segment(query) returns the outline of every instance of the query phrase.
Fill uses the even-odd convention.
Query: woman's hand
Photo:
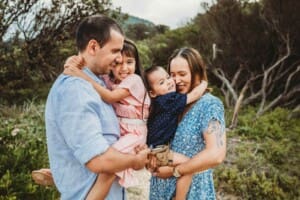
[[[168,166],[165,166],[157,168],[157,170],[151,174],[154,176],[158,176],[156,177],[162,178],[164,179],[169,178],[173,176],[173,167]]]

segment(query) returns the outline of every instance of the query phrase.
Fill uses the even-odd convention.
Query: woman
[[[174,167],[159,167],[151,179],[150,192],[150,200],[168,200],[173,198],[175,194],[176,184],[177,179],[184,175],[193,174],[193,179],[187,197],[188,200],[215,199],[215,192],[213,182],[212,169],[209,169],[219,164],[224,160],[226,153],[226,141],[224,115],[224,110],[223,105],[219,99],[207,92],[197,101],[186,106],[179,120],[179,123],[174,138],[171,143],[171,147],[173,151],[180,153],[191,158],[191,159]],[[184,94],[188,93],[203,80],[207,81],[206,68],[199,52],[192,48],[182,48],[174,51],[169,60],[168,71],[175,81],[177,91]]]

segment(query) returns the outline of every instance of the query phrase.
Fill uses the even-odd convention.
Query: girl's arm
[[[87,79],[85,78],[83,78],[92,84],[92,85],[104,101],[108,103],[114,103],[119,101],[129,96],[130,96],[130,94],[129,90],[122,88],[117,88],[113,90],[112,91],[102,86],[95,81],[82,72],[85,76],[86,75]]]
[[[83,71],[79,69],[83,67],[81,65],[80,67],[74,59],[79,59],[75,57],[71,58],[73,57],[67,59],[63,73],[69,75],[79,77],[91,83],[92,85],[98,93],[103,100],[108,103],[114,103],[119,101],[130,95],[130,92],[126,89],[122,88],[118,88],[112,91],[102,86],[95,81],[83,72]]]
[[[187,103],[185,104],[189,104],[201,98],[201,97],[204,93],[206,89],[208,84],[207,81],[202,80],[200,84],[194,88],[193,89],[192,91],[187,94]]]

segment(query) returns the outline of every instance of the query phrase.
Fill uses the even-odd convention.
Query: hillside
[[[154,26],[156,25],[152,22],[148,20],[147,20],[137,17],[129,15],[128,18],[129,19],[126,19],[124,23],[125,23],[125,27],[126,25],[135,24],[144,24],[148,26]]]

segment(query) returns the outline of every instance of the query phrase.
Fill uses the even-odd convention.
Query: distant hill
[[[149,27],[155,27],[156,25],[152,22],[148,20],[144,19],[134,16],[127,14],[121,13],[121,17],[122,16],[126,18],[127,15],[128,18],[127,19],[121,22],[119,20],[119,22],[124,30],[127,30],[128,25],[141,24],[143,24]]]
[[[147,38],[152,37],[157,34],[160,34],[164,32],[170,28],[168,26],[160,25],[162,24],[157,25],[152,22],[148,20],[127,14],[121,14],[121,19],[123,19],[120,23],[124,31],[125,35],[135,41],[142,40]]]
[[[125,21],[125,26],[127,25],[134,24],[138,24],[140,23],[145,24],[149,26],[154,26],[156,25],[152,22],[148,20],[147,20],[137,17],[129,15],[128,19],[126,20]]]

